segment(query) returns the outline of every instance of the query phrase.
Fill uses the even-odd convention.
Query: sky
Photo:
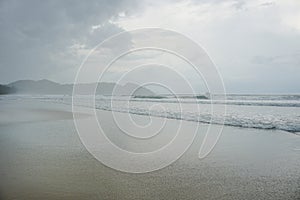
[[[1,0],[0,5],[0,83],[4,84],[22,79],[48,79],[62,83],[72,83],[81,64],[90,51],[104,40],[118,33],[148,27],[155,27],[173,30],[188,37],[204,49],[216,66],[224,81],[227,93],[300,93],[300,0],[254,0],[250,1],[238,0],[181,0],[149,1],[145,0],[133,1],[114,0],[88,1],[41,1]],[[119,49],[125,49],[133,45],[135,40],[129,32],[119,44],[108,47],[116,56]],[[155,68],[150,66],[147,70],[137,75],[141,80],[152,74],[163,79],[170,79],[170,84],[174,84],[168,73],[155,73]],[[107,75],[107,81],[115,81],[126,69],[121,67],[124,63],[114,67],[111,73]],[[192,72],[186,72],[185,77],[197,85]],[[149,56],[146,51],[143,55],[138,54],[131,57],[140,59]],[[150,51],[151,56],[156,54]]]

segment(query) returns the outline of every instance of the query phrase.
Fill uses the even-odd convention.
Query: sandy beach
[[[168,167],[154,172],[143,174],[132,174],[120,172],[107,167],[95,159],[83,146],[76,131],[70,105],[43,102],[36,100],[0,100],[0,128],[1,164],[0,199],[7,199],[142,199],[277,199],[300,199],[300,137],[295,134],[276,130],[263,130],[225,126],[223,133],[216,147],[209,156],[201,160],[196,157],[203,135],[198,134],[190,149],[178,160]],[[107,111],[99,111],[98,115],[105,116]],[[144,116],[134,116],[142,121]],[[176,124],[177,120],[170,120],[170,122]],[[194,122],[188,122],[193,126]]]

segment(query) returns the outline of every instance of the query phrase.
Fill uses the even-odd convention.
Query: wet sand
[[[281,131],[250,129],[229,127],[225,127],[221,138],[216,147],[209,156],[202,160],[197,159],[197,155],[203,135],[199,134],[189,150],[181,158],[171,165],[161,170],[144,174],[130,174],[117,171],[106,167],[89,154],[80,141],[73,122],[70,106],[60,104],[41,102],[37,100],[0,100],[0,156],[1,162],[0,199],[300,199],[300,136]],[[98,115],[105,116],[107,111],[99,111]],[[168,120],[175,124],[177,120]],[[143,120],[141,116],[135,116]]]

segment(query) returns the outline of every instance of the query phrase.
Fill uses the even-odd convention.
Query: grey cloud
[[[259,5],[261,6],[274,6],[275,4],[275,2],[271,1],[273,2],[266,2]]]
[[[79,56],[70,48],[74,45],[82,45],[86,48],[91,48],[106,38],[113,34],[123,31],[123,29],[112,23],[110,21],[118,17],[121,12],[128,12],[134,8],[135,1],[126,2],[121,0],[113,0],[91,1],[87,2],[83,1],[33,1],[0,1],[0,24],[1,28],[0,37],[0,43],[1,47],[0,54],[0,81],[4,83],[18,79],[38,79],[46,77],[51,77],[55,80],[57,75],[62,72],[68,70],[74,75],[75,70],[70,70],[70,68],[76,69],[83,58]],[[93,31],[92,26],[99,26]],[[69,79],[63,81],[72,81],[71,75]]]
[[[236,0],[233,5],[237,10],[239,10],[244,9],[244,8],[246,4],[246,2],[242,0]]]
[[[300,53],[295,53],[293,54],[282,55],[274,56],[254,56],[251,61],[251,63],[261,65],[266,65],[271,66],[269,65],[284,66],[291,66],[291,67],[300,65]]]

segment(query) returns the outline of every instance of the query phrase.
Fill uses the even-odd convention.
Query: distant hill
[[[62,84],[54,82],[49,80],[44,79],[36,81],[32,80],[21,80],[11,83],[7,85],[0,85],[0,92],[3,91],[2,95],[3,94],[8,94],[14,92],[18,94],[62,94],[71,95],[73,90],[73,84]],[[141,87],[136,84],[132,83],[128,83],[124,85],[119,85],[114,83],[102,82],[98,84],[98,85],[96,94],[101,95],[112,95],[113,90],[115,90],[114,95],[136,95],[151,96],[156,94],[149,89],[144,87]],[[90,94],[94,84],[78,84],[78,86],[81,95]],[[134,94],[130,94],[130,93],[135,90]]]
[[[69,94],[71,87],[71,85],[62,85],[58,83],[44,79],[44,80],[35,81],[31,80],[21,80],[8,84],[8,86],[15,89],[16,93],[21,94]]]
[[[15,89],[11,87],[4,85],[0,85],[0,95],[8,94],[15,93]]]

